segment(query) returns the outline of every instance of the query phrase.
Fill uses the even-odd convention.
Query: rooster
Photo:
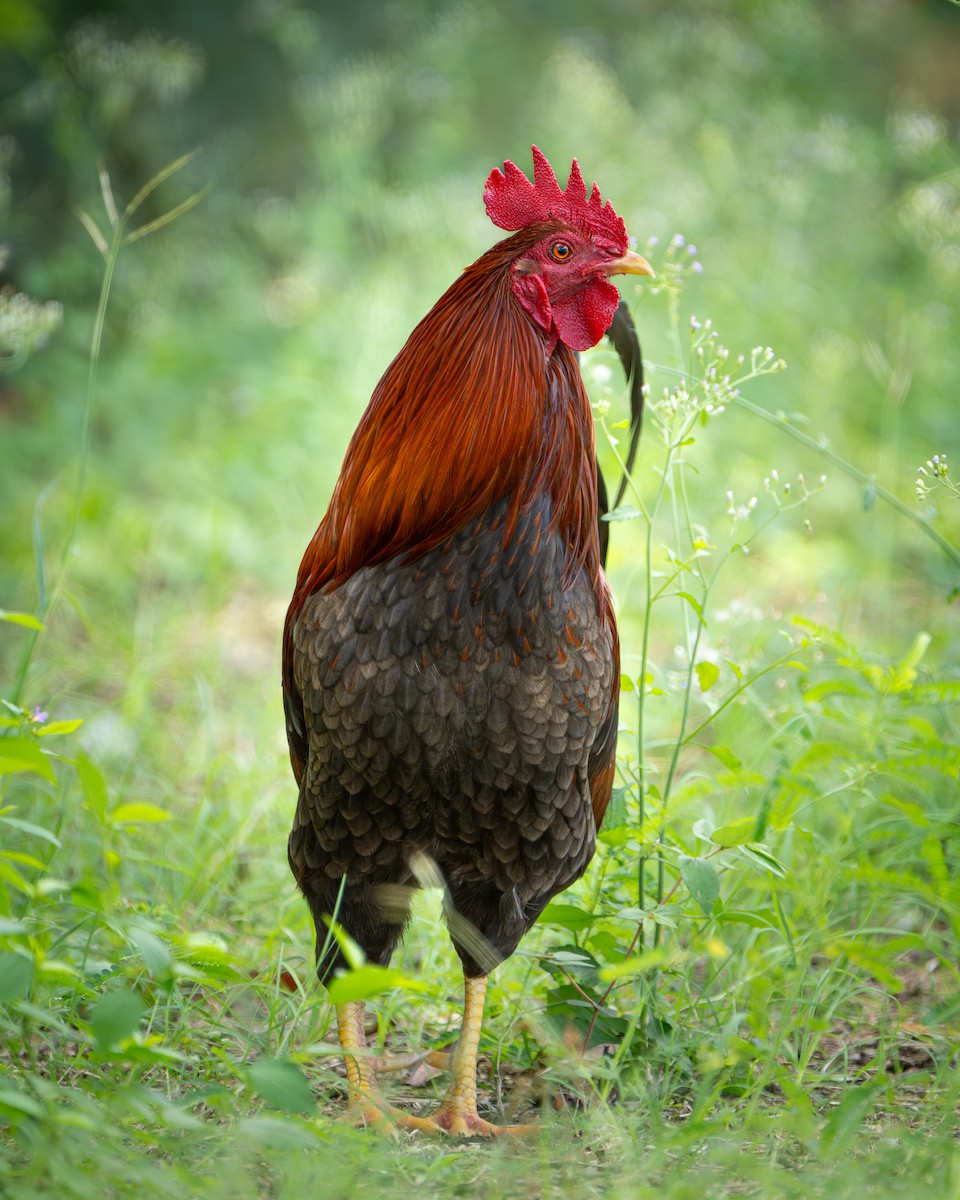
[[[489,175],[484,194],[487,213],[498,227],[511,232],[464,271],[415,329],[380,381],[349,445],[329,507],[303,558],[283,632],[283,693],[290,758],[300,793],[288,847],[290,867],[311,909],[317,932],[317,971],[323,982],[348,965],[330,924],[335,920],[373,963],[387,965],[409,916],[409,895],[428,867],[443,884],[445,913],[465,979],[463,1020],[445,1096],[430,1118],[401,1114],[389,1108],[378,1090],[375,1061],[366,1053],[362,1002],[339,1004],[336,1015],[353,1117],[434,1133],[488,1136],[527,1129],[492,1125],[477,1114],[476,1066],[486,983],[490,969],[511,954],[551,898],[580,877],[592,856],[614,777],[620,654],[613,608],[601,563],[594,427],[576,356],[608,331],[620,301],[613,274],[654,274],[647,261],[629,249],[625,225],[594,184],[589,195],[575,159],[563,190],[545,156],[533,146],[533,182],[510,160]]]

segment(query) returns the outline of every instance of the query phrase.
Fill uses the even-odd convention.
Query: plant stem
[[[960,550],[939,533],[929,520],[877,482],[875,478],[857,468],[832,450],[829,446],[798,429],[788,421],[784,415],[772,413],[738,395],[734,401],[748,412],[785,431],[793,438],[819,454],[850,477],[873,490],[876,495],[917,526],[938,545],[956,567],[960,568]]]

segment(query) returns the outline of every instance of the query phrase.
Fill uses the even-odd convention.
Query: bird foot
[[[533,1124],[499,1126],[485,1120],[473,1111],[442,1105],[432,1116],[422,1118],[405,1116],[396,1122],[401,1128],[413,1130],[435,1136],[467,1138],[493,1138],[503,1136],[529,1136],[539,1132],[539,1125]]]
[[[379,1090],[365,1088],[352,1095],[343,1118],[348,1123],[358,1127],[371,1128],[387,1135],[394,1135],[398,1126],[403,1128],[402,1123],[406,1116],[389,1104]]]

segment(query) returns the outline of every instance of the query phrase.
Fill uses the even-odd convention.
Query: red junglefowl
[[[653,274],[646,260],[630,250],[624,223],[594,185],[589,195],[575,159],[564,190],[543,154],[534,146],[534,181],[509,160],[487,179],[484,198],[492,222],[512,233],[469,266],[418,325],[377,386],[348,449],[329,507],[303,558],[284,630],[283,690],[289,748],[300,795],[289,843],[289,864],[316,921],[318,976],[325,981],[347,963],[329,925],[335,919],[375,964],[387,964],[409,917],[409,897],[427,862],[444,887],[447,921],[465,976],[464,1015],[448,1090],[434,1115],[424,1119],[390,1110],[377,1088],[376,1063],[365,1051],[363,1003],[343,1003],[336,1009],[353,1117],[437,1133],[490,1135],[505,1131],[477,1115],[476,1066],[487,974],[513,951],[551,898],[583,875],[611,793],[617,725],[619,654],[614,614],[600,559],[594,427],[575,352],[594,346],[611,324],[620,297],[608,277],[620,273]]]

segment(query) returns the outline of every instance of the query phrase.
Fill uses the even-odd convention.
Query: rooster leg
[[[336,1006],[336,1012],[339,1040],[343,1051],[349,1093],[348,1118],[359,1124],[371,1125],[381,1123],[387,1114],[388,1107],[378,1088],[374,1061],[366,1052],[366,1042],[364,1028],[364,1004],[358,1000]]]
[[[463,1022],[460,1037],[451,1063],[452,1078],[446,1094],[436,1112],[430,1118],[406,1118],[404,1126],[424,1132],[466,1137],[475,1136],[497,1136],[503,1134],[529,1134],[537,1131],[537,1125],[497,1126],[478,1116],[476,1074],[479,1039],[483,1013],[487,976],[471,977],[465,976],[465,992]]]
[[[440,1132],[431,1122],[403,1113],[390,1105],[379,1089],[377,1081],[377,1071],[384,1060],[367,1054],[364,1026],[364,1004],[358,1000],[336,1006],[336,1013],[339,1039],[343,1052],[349,1095],[346,1118],[354,1124],[374,1127],[390,1134],[396,1128],[424,1131],[427,1126],[429,1132]],[[413,1056],[394,1056],[413,1058],[414,1062],[445,1059],[449,1056],[428,1052]]]

